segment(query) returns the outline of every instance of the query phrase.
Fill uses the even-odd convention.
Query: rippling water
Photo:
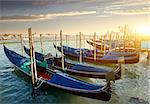
[[[114,92],[113,92],[111,100],[108,102],[101,101],[99,100],[95,100],[88,98],[81,97],[69,94],[55,89],[51,89],[48,91],[39,91],[42,93],[35,98],[32,97],[31,94],[32,89],[31,84],[27,81],[15,71],[14,70],[13,66],[9,61],[5,55],[3,51],[3,47],[4,46],[0,45],[0,57],[1,55],[0,62],[0,104],[17,104],[22,103],[20,104],[32,103],[36,103],[63,104],[91,104],[141,104],[149,104],[150,102],[150,61],[146,59],[146,53],[141,53],[141,59],[139,63],[132,65],[122,65],[122,70],[123,74],[122,75],[122,79],[116,81],[115,86]],[[44,49],[45,53],[49,51],[53,53],[55,56],[55,52],[51,42],[44,42]],[[7,44],[6,46],[16,51],[16,52],[21,53],[21,49],[19,43],[15,44]],[[40,43],[36,43],[36,45],[35,50],[40,51]],[[100,83],[104,81],[102,80],[96,79],[92,79],[95,83]],[[73,44],[68,44],[73,46]]]

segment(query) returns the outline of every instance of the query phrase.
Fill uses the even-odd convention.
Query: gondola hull
[[[95,57],[90,57],[86,56],[84,57],[83,55],[82,60],[85,62],[87,62],[99,64],[120,64],[119,59],[120,59],[120,56],[117,56],[105,55],[107,56],[103,56],[102,58],[97,57],[95,61],[94,58]],[[140,62],[139,61],[139,54],[134,55],[136,56],[130,56],[126,57],[122,56],[121,57],[124,57],[124,59],[122,63],[123,64],[132,64]],[[73,52],[67,51],[69,50],[64,49],[64,53],[66,56],[67,57],[72,59],[79,60],[79,55],[78,55]],[[61,47],[54,45],[54,46],[57,50],[61,52]]]
[[[66,62],[65,63],[65,67],[67,67],[67,69],[65,70],[63,70],[61,64],[62,66],[61,58],[54,58],[53,63],[54,64],[50,64],[49,62],[49,68],[53,69],[54,70],[59,70],[72,75],[80,76],[84,77],[95,78],[106,79],[106,74],[110,72],[110,71],[105,69],[92,67],[90,66],[79,65],[79,67],[77,67],[76,66],[78,66],[77,65]],[[115,80],[117,80],[121,78],[121,66],[119,65],[118,64],[116,68],[115,66],[114,74]],[[44,58],[43,59],[44,55],[43,54],[36,52],[35,53],[36,59],[42,62]],[[29,55],[30,55],[29,52],[29,48],[28,50],[25,46],[24,48],[25,52]],[[76,67],[76,69],[74,71],[73,67],[75,67]],[[47,62],[48,64],[48,61]]]
[[[107,52],[104,54],[112,56],[121,56],[119,57],[124,56],[125,57],[136,56],[138,53],[134,51],[129,51],[130,50],[132,49],[126,49],[125,50],[125,51],[126,52],[121,51],[121,50],[122,50],[124,50],[124,49],[122,49],[121,48],[120,51],[118,51],[116,50],[117,51],[113,50],[111,52]],[[89,56],[88,54],[90,53],[90,56],[93,57],[94,57],[94,50],[82,49],[82,51]],[[97,58],[102,58],[103,54],[105,53],[103,52],[102,51],[100,52],[97,50],[96,50],[96,54]],[[63,46],[64,49],[73,50],[71,51],[80,50],[72,47],[67,46]],[[86,52],[86,51],[87,51],[88,52]],[[128,50],[128,51],[127,51],[127,50]],[[85,51],[85,52],[84,52],[84,51]]]
[[[45,69],[44,67],[40,66],[42,64],[38,64],[38,61],[37,63],[38,81],[40,81],[44,83],[41,85],[47,85],[45,86],[53,87],[60,90],[73,94],[85,97],[106,101],[110,100],[111,96],[110,86],[111,85],[107,84],[107,87],[103,87],[98,85],[92,84],[87,83],[74,78],[67,75],[63,73],[59,73],[55,72],[54,71],[49,69]],[[29,66],[31,65],[27,65],[27,64],[29,61],[29,59],[18,54],[13,51],[12,51],[8,49],[4,46],[4,50],[6,55],[10,61],[14,64],[17,69],[23,73],[25,74],[23,75],[30,77],[31,79],[31,72]],[[50,74],[54,76],[52,76],[48,75],[44,72],[46,72]],[[26,67],[25,65],[26,64]]]
[[[57,67],[53,65],[49,65],[49,69],[50,68],[54,70],[56,70],[56,69],[64,72],[69,74],[83,77],[96,78],[102,79],[106,79],[107,72],[108,73],[112,71],[104,72],[94,72],[82,71],[74,70],[70,69],[64,70],[60,67]],[[116,65],[115,70],[111,72],[115,73],[114,74],[115,80],[119,80],[121,77],[121,65]],[[60,66],[61,64],[61,62],[59,61]]]
[[[96,99],[104,101],[109,101],[111,97],[111,92],[109,88],[108,87],[108,91],[107,88],[105,91],[97,92],[99,91],[95,92],[84,92],[80,91],[82,92],[78,91],[75,91],[68,89],[57,86],[54,86],[46,82],[44,82],[41,87],[42,88],[47,89],[45,90],[50,89],[54,89],[66,92],[66,93],[70,93],[71,94],[80,96],[84,97],[93,98],[91,99]],[[27,74],[27,73],[23,71],[19,68],[16,66],[14,67],[21,72],[24,76],[30,78],[31,80],[31,76]]]
[[[136,52],[136,49],[135,48],[131,48],[127,47],[129,48],[124,48],[123,45],[124,44],[120,45],[120,46],[119,50],[117,47],[117,49],[113,49],[112,51],[117,52]],[[104,51],[104,44],[103,43],[99,42],[96,42],[96,48],[102,51]],[[87,41],[88,44],[94,46],[94,42],[92,41]],[[106,51],[109,50],[109,46],[107,44]],[[130,54],[126,56],[132,56]],[[97,43],[101,43],[102,44],[99,44]],[[122,55],[123,55],[123,54],[122,53]]]

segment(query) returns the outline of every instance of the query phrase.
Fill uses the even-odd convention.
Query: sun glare
[[[150,35],[150,25],[145,25],[143,26],[138,29],[138,32],[146,35]]]

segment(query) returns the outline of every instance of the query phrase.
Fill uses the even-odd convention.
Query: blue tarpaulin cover
[[[102,87],[104,86],[100,86],[95,84],[91,84],[78,80],[74,79],[76,78],[72,78],[68,76],[67,76],[64,74],[56,74],[51,78],[53,79],[49,80],[49,82],[63,86],[68,87],[80,89],[93,90],[97,90]]]
[[[58,72],[54,73],[51,79],[47,81],[50,83],[57,84],[55,85],[60,85],[64,87],[68,87],[73,88],[84,90],[98,90],[98,91],[104,86],[93,84],[92,84],[76,79],[67,75],[63,73],[56,73]],[[22,56],[15,52],[8,49],[4,46],[4,50],[6,54],[6,55],[12,63],[16,65],[21,67],[20,65],[21,65],[26,61],[28,61],[28,58]]]
[[[80,65],[82,64],[77,64],[71,68],[74,70],[82,71],[93,72],[100,72],[105,73],[110,71],[102,68],[98,68],[90,66]]]

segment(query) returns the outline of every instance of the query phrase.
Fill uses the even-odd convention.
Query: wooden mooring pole
[[[94,48],[93,46],[94,50],[94,61],[96,61],[96,32],[94,32]]]
[[[80,53],[79,62],[82,63],[82,56],[81,43],[81,35],[82,35],[80,31],[79,33],[79,45]]]
[[[150,59],[150,50],[147,51],[148,55],[147,53],[147,59]]]
[[[23,42],[23,38],[21,33],[20,36],[20,40],[21,44],[22,56],[24,56],[24,51]]]
[[[83,34],[83,38],[84,46],[85,49],[85,43],[86,39],[85,38],[85,34]]]
[[[101,52],[103,52],[104,46],[103,41],[104,43],[103,36],[102,34],[101,36],[101,45],[100,43],[101,47],[100,48]]]
[[[110,32],[109,34],[109,53],[111,51],[112,47],[112,36]]]
[[[44,51],[43,50],[43,43],[42,38],[42,34],[40,34],[40,38],[41,48],[42,55]]]
[[[78,48],[78,33],[76,36],[76,48]]]
[[[62,61],[61,59],[62,63],[62,68],[64,71],[64,59],[63,46],[63,41],[62,30],[60,30],[60,38],[61,44],[60,42],[61,48],[61,53]]]
[[[55,34],[55,45],[57,46],[57,34]],[[57,47],[55,49],[56,54],[56,58],[58,56],[57,53]]]
[[[89,48],[91,51],[91,45],[89,43]],[[89,37],[89,41],[91,37],[91,36],[90,34]]]
[[[104,35],[104,57],[106,54],[106,35]]]
[[[68,35],[65,35],[66,40],[65,38],[66,42],[66,46],[68,46]]]
[[[125,50],[126,46],[125,48],[126,40],[127,30],[127,26],[125,24],[124,28],[124,32],[123,39],[123,47],[125,53]]]
[[[32,81],[33,92],[31,93],[35,94],[35,88],[37,85],[37,75],[36,64],[35,60],[36,62],[35,57],[33,44],[32,35],[31,28],[28,28],[29,41],[30,53],[30,57],[31,67]]]

